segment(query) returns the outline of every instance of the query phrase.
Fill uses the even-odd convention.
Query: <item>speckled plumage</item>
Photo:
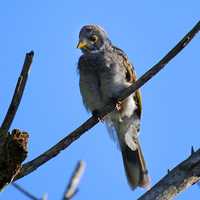
[[[80,76],[80,89],[84,105],[91,112],[99,110],[113,98],[117,97],[122,90],[130,86],[136,79],[134,71],[131,64],[130,64],[126,55],[123,51],[112,44],[104,30],[100,27],[96,25],[86,25],[81,30],[79,36],[79,46],[84,54],[80,58],[78,64],[78,69]],[[122,102],[120,110],[116,110],[106,116],[105,121],[109,127],[113,128],[116,131],[123,157],[123,160],[127,177],[130,185],[133,189],[138,186],[145,187],[149,184],[149,180],[145,163],[138,140],[138,134],[140,125],[141,109],[141,99],[140,92],[137,91]]]

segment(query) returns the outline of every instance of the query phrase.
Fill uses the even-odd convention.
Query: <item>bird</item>
[[[116,102],[116,108],[115,110],[105,116],[103,119],[109,129],[115,132],[117,137],[118,143],[122,154],[122,158],[127,179],[130,186],[133,190],[138,187],[149,188],[150,180],[144,158],[139,141],[140,119],[141,119],[142,109],[141,95],[139,89],[121,102],[117,102],[116,101],[118,95],[125,89],[136,81],[136,74],[133,67],[124,51],[114,45],[109,38],[108,34],[106,32],[100,25],[90,24],[82,27],[79,33],[79,39],[77,47],[81,50],[82,54],[79,59],[77,67],[79,75],[79,83],[80,91],[85,108],[94,115],[98,116],[99,111],[107,104],[111,101]]]

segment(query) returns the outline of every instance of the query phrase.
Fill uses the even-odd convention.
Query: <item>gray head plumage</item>
[[[111,46],[111,43],[106,32],[105,32],[103,28],[97,25],[86,25],[82,27],[79,34],[79,43],[77,47],[81,49],[83,53],[95,53],[101,51],[110,46]]]

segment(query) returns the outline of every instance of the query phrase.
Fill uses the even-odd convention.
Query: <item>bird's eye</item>
[[[98,37],[95,35],[93,35],[89,37],[89,40],[95,43],[96,41],[97,43]]]

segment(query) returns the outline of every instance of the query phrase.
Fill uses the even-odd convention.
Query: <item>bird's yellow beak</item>
[[[80,40],[77,46],[77,48],[82,49],[87,47],[87,42],[84,40]]]

